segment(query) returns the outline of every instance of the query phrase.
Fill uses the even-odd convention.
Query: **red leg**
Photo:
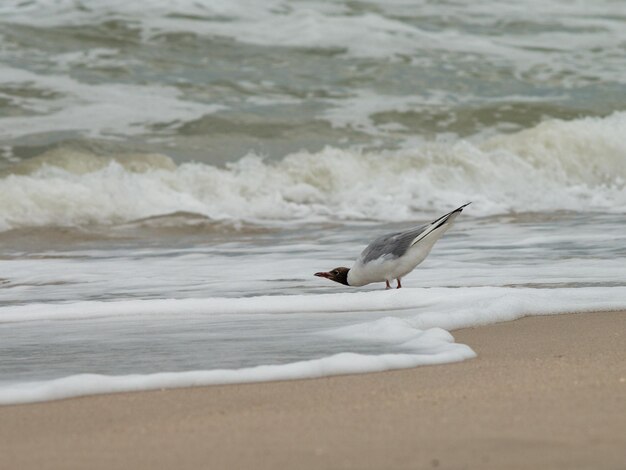
[[[386,289],[391,289],[391,288],[390,284],[388,280],[386,280]]]
[[[401,279],[399,277],[397,280],[397,289],[401,288],[402,287],[401,283]]]

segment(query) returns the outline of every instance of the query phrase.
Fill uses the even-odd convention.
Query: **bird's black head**
[[[338,267],[328,272],[321,272],[315,273],[315,276],[322,277],[326,278],[344,285],[349,285],[347,279],[349,268],[343,267]]]

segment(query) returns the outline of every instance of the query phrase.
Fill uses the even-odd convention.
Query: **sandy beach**
[[[0,470],[405,469],[555,469],[626,470],[626,106],[626,2],[503,2],[499,0],[438,2],[367,0],[171,1],[3,0],[0,4]]]
[[[477,359],[454,364],[372,374],[286,382],[222,386],[96,396],[0,408],[0,469],[131,468],[135,469],[204,468],[306,469],[335,468],[373,469],[394,468],[503,468],[626,469],[626,312],[535,317],[453,332],[458,341],[468,344],[479,354]]]

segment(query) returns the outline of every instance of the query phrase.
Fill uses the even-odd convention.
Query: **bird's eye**
[[[332,272],[331,270],[331,274],[335,275],[339,273],[338,272],[337,270],[333,270]]]

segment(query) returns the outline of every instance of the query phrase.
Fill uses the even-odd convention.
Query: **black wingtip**
[[[431,221],[431,225],[435,225],[438,224],[436,228],[437,228],[447,221],[448,218],[453,214],[460,212],[467,206],[473,202],[469,202],[452,211],[440,217],[432,222]]]

